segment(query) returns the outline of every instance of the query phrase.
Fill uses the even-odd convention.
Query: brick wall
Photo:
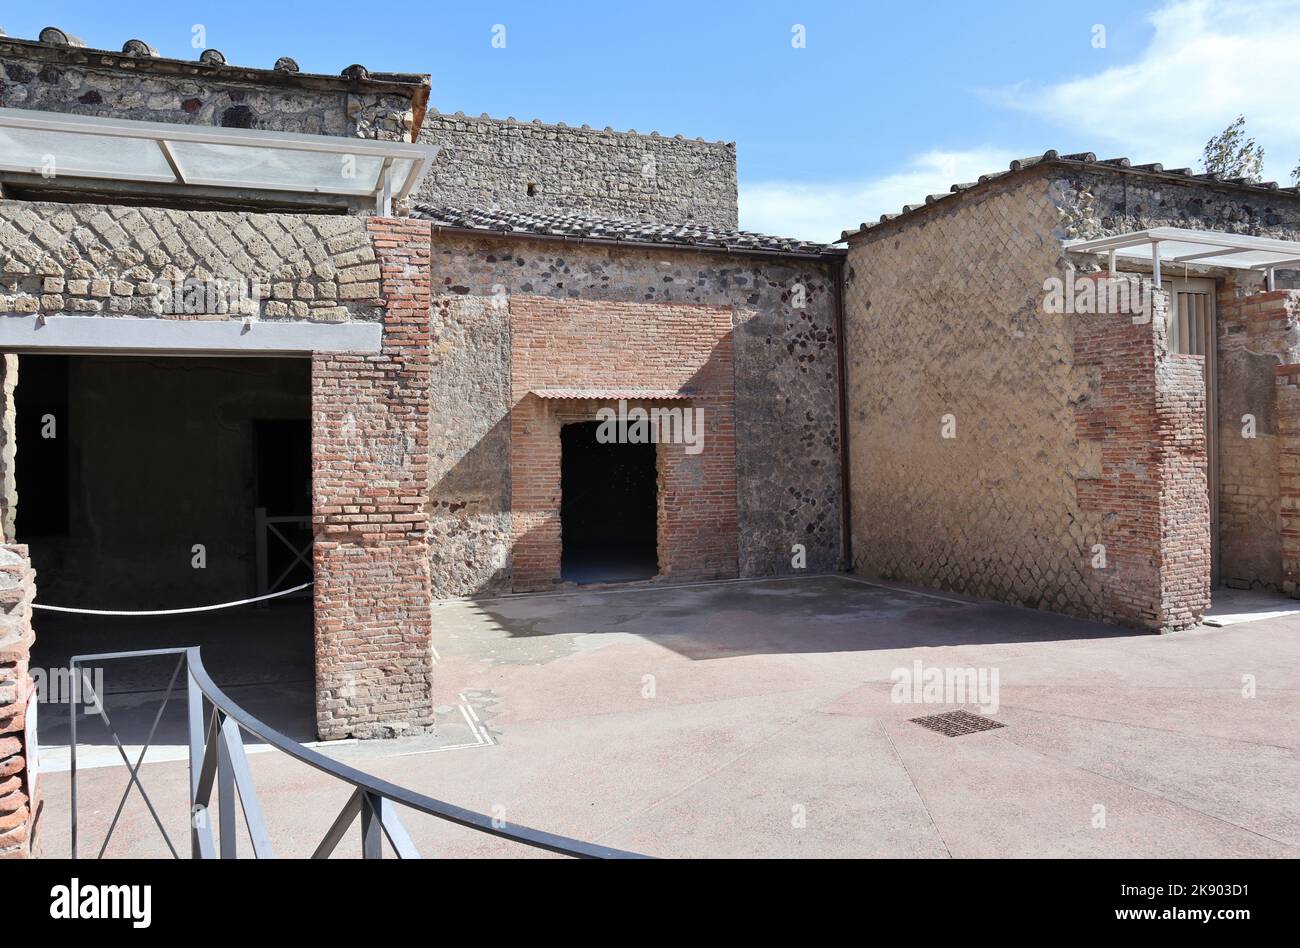
[[[637,319],[635,301],[661,306],[714,307],[731,313],[733,336],[739,576],[786,575],[794,572],[792,546],[804,546],[808,573],[842,567],[841,495],[833,264],[817,260],[744,257],[669,249],[570,245],[486,236],[478,239],[441,235],[434,242],[434,328],[431,471],[434,590],[437,596],[496,594],[513,589],[511,546],[511,318],[516,303],[537,297],[608,305]]]
[[[368,222],[381,275],[380,293],[385,306],[383,351],[375,356],[317,355],[313,361],[313,495],[318,727],[321,737],[375,736],[419,730],[432,720],[431,599],[427,534],[430,346],[429,227],[416,222],[372,217]]]
[[[0,859],[29,857],[39,806],[39,784],[29,772],[25,735],[26,717],[30,706],[35,700],[29,665],[30,648],[34,638],[31,623],[31,605],[35,595],[35,577],[24,546],[6,544],[0,547]]]
[[[1103,588],[1102,614],[1131,625],[1167,631],[1198,622],[1209,602],[1209,509],[1204,418],[1203,356],[1168,355],[1166,333],[1167,293],[1154,294],[1152,319],[1137,323],[1129,314],[1076,316],[1074,359],[1080,369],[1094,373],[1097,383],[1075,412],[1078,438],[1098,444],[1101,462],[1099,476],[1079,478],[1077,486],[1080,509],[1098,516],[1105,565],[1095,569]]]
[[[1274,367],[1300,362],[1300,293],[1293,291],[1262,292],[1230,281],[1219,290],[1218,303],[1219,541],[1219,572],[1221,581],[1232,587],[1280,589],[1283,583],[1279,477],[1281,443],[1275,409]]]
[[[1151,627],[1169,631],[1199,623],[1210,604],[1211,576],[1211,532],[1207,466],[1206,397],[1204,356],[1170,354],[1158,359],[1156,375],[1156,411],[1151,439],[1159,448],[1161,514],[1159,548],[1161,563],[1160,609]]]
[[[429,721],[431,688],[428,503],[430,333],[429,224],[391,219],[223,212],[192,212],[88,205],[0,204],[0,312],[71,313],[129,318],[155,316],[148,299],[157,280],[231,278],[262,281],[271,289],[260,318],[384,321],[383,350],[376,356],[316,355],[312,367],[313,464],[318,729],[322,737],[373,736],[421,728]],[[13,412],[13,373],[6,370],[1,389],[7,419]],[[12,518],[12,481],[7,477],[0,495],[0,517]],[[11,471],[12,436],[0,434],[0,462]],[[206,318],[244,318],[233,312],[209,314]]]
[[[536,389],[568,388],[684,390],[692,394],[688,406],[704,412],[704,450],[691,456],[683,444],[658,444],[659,486],[658,535],[660,575],[676,580],[728,578],[737,576],[737,530],[732,310],[727,307],[654,303],[610,303],[525,296],[511,300],[512,494],[515,590],[543,589],[559,581],[561,549],[560,508],[560,427],[566,423],[595,419],[597,409],[612,402],[544,400],[528,393]]]
[[[1300,364],[1278,365],[1274,371],[1276,422],[1279,465],[1279,486],[1280,588],[1289,595],[1300,598]]]

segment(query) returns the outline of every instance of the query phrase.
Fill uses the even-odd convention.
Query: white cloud
[[[871,181],[834,182],[823,184],[771,181],[741,185],[739,199],[741,228],[763,233],[829,242],[837,240],[844,229],[856,229],[861,222],[877,220],[882,213],[897,212],[906,204],[922,202],[927,194],[947,192],[953,183],[975,181],[979,175],[1006,169],[1011,159],[1024,156],[1011,150],[979,148],[959,151],[930,151],[915,157],[904,168]]]
[[[1206,140],[1229,124],[1239,113],[1246,116],[1248,133],[1266,148],[1265,176],[1287,183],[1300,155],[1300,124],[1295,121],[1295,93],[1300,86],[1300,5],[1294,0],[1176,0],[1149,16],[1155,32],[1150,45],[1137,61],[1046,87],[1024,84],[988,95],[992,101],[1031,113],[1076,135],[1080,146],[1095,150],[1105,145],[1138,161],[1163,161],[1166,165],[1197,166]]]
[[[765,180],[742,186],[740,196],[741,225],[748,230],[827,241],[837,240],[841,231],[923,200],[926,194],[944,191],[954,182],[974,180],[980,174],[1005,169],[1011,159],[1041,152],[1048,146],[1112,152],[1099,157],[1130,156],[1136,163],[1159,161],[1169,166],[1197,167],[1206,140],[1224,129],[1239,113],[1246,116],[1248,134],[1265,148],[1265,177],[1288,184],[1300,157],[1300,122],[1295,119],[1295,96],[1300,87],[1300,0],[1172,0],[1149,17],[1155,32],[1148,47],[1135,61],[1055,84],[1026,83],[982,94],[989,102],[1033,115],[1059,131],[1046,131],[1025,149],[987,147],[920,153],[902,168],[875,180],[816,184]],[[1096,50],[1099,65],[1107,61],[1109,51]]]

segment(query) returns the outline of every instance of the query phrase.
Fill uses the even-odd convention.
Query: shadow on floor
[[[30,663],[34,673],[53,683],[74,655],[193,646],[200,647],[204,666],[217,685],[250,713],[298,741],[315,740],[314,646],[312,604],[309,599],[227,611],[163,617],[107,617],[35,612],[35,639]],[[92,682],[102,682],[103,704],[123,744],[138,745],[145,741],[179,660],[174,655],[148,658],[113,660],[92,667]],[[155,737],[155,745],[182,745],[186,743],[185,680],[182,670]],[[41,749],[65,747],[70,736],[68,704],[47,700],[39,707]],[[111,749],[111,738],[98,715],[83,713],[78,719],[78,743]]]
[[[472,601],[467,607],[487,622],[474,624],[480,647],[492,648],[492,641],[613,633],[633,634],[698,661],[740,655],[882,650],[927,646],[951,646],[1113,638],[1147,634],[1136,630],[1005,604],[945,598],[919,590],[873,585],[843,576],[812,576],[695,586],[645,585],[616,590],[582,591]]]

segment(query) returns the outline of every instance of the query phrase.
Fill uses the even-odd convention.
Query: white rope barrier
[[[313,580],[292,588],[247,599],[213,605],[180,609],[136,611],[100,610],[55,606],[33,603],[31,608],[55,612],[107,616],[151,616],[174,615],[212,611],[235,607],[284,596],[303,590],[313,585]]]

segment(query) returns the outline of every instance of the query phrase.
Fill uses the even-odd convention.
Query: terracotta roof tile
[[[719,229],[692,222],[668,224],[561,213],[530,213],[472,208],[449,208],[417,203],[412,208],[409,216],[449,227],[505,234],[529,234],[657,245],[666,245],[798,255],[839,255],[841,251],[826,244],[736,230]]]
[[[1232,187],[1257,192],[1279,193],[1300,196],[1300,187],[1281,188],[1276,182],[1255,182],[1245,178],[1226,178],[1217,174],[1195,174],[1188,168],[1168,169],[1159,163],[1133,165],[1129,159],[1124,157],[1100,159],[1092,152],[1061,154],[1054,150],[1050,150],[1041,155],[1012,160],[1007,170],[981,175],[976,182],[952,184],[948,194],[934,194],[927,196],[923,204],[906,204],[900,213],[886,213],[881,215],[878,221],[861,223],[858,229],[843,231],[839,242],[846,241],[879,225],[916,212],[953,194],[979,187],[998,178],[1044,164],[1055,164],[1099,167],[1105,169],[1119,169],[1158,176]]]

